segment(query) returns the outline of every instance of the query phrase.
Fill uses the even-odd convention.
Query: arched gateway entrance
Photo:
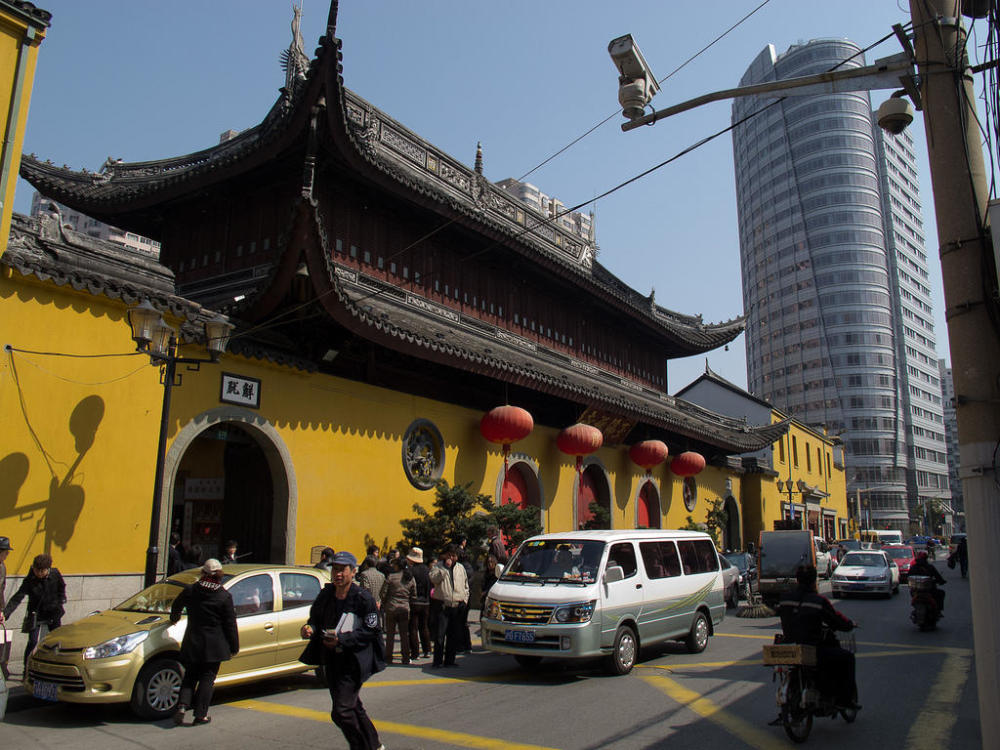
[[[201,415],[183,428],[173,442],[165,463],[167,483],[161,530],[165,549],[168,530],[180,533],[185,548],[199,550],[201,559],[220,556],[226,539],[236,539],[239,544],[238,554],[241,562],[294,563],[296,491],[294,472],[288,452],[281,438],[269,423],[251,412],[236,408],[221,408]]]

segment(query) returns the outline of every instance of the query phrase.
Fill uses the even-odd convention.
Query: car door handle
[[[635,586],[636,589],[641,589],[643,586],[643,584],[639,583],[635,584]]]
[[[264,625],[264,629],[265,631],[270,632],[274,630],[274,625],[269,622]]]

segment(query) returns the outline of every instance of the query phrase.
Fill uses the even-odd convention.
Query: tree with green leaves
[[[590,514],[590,518],[582,525],[581,529],[591,530],[610,529],[611,525],[611,519],[609,510],[596,501],[592,501],[588,507]]]
[[[456,543],[465,537],[470,555],[475,560],[482,551],[489,527],[495,526],[502,532],[508,548],[512,550],[525,539],[541,532],[538,508],[521,508],[515,504],[495,505],[490,495],[470,492],[471,484],[452,486],[442,479],[436,486],[434,508],[430,511],[415,503],[413,509],[418,516],[400,521],[403,532],[402,547],[419,546],[432,556],[449,544]]]

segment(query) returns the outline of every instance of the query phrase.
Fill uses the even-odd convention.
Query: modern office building
[[[745,310],[748,390],[808,425],[822,425],[845,442],[848,492],[859,494],[872,526],[912,530],[911,519],[929,498],[949,499],[947,448],[913,142],[907,133],[892,137],[875,126],[868,92],[825,95],[737,99],[732,107],[733,137]],[[866,64],[858,46],[846,40],[817,40],[792,46],[780,57],[770,44],[754,60],[740,82],[747,85]]]

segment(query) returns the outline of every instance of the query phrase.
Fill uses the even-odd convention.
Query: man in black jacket
[[[351,750],[383,750],[378,734],[359,697],[360,688],[371,675],[385,669],[384,648],[374,596],[353,582],[357,561],[353,554],[342,551],[335,554],[331,574],[331,583],[324,587],[311,607],[308,622],[301,629],[301,636],[311,640],[299,660],[305,663],[324,667],[332,703],[331,718],[344,735]]]
[[[66,590],[65,583],[59,571],[52,567],[52,557],[47,554],[40,554],[34,558],[31,569],[22,581],[20,587],[3,609],[4,619],[8,619],[27,595],[28,601],[27,612],[21,627],[21,632],[29,635],[24,654],[24,668],[27,672],[28,658],[40,639],[60,626],[66,600]]]
[[[908,577],[919,576],[926,576],[930,578],[935,585],[932,594],[937,604],[939,612],[943,613],[943,608],[945,597],[945,592],[938,587],[945,584],[946,581],[940,573],[930,562],[928,553],[924,551],[919,551],[916,555],[916,560],[911,566],[908,572]]]
[[[214,687],[214,682],[222,661],[227,661],[240,650],[234,605],[230,593],[222,587],[222,567],[218,559],[208,559],[203,566],[200,580],[184,589],[173,602],[170,618],[173,623],[179,621],[183,609],[187,608],[188,620],[181,646],[181,660],[185,667],[178,706],[174,718],[176,724],[183,724],[186,709],[191,705],[193,693],[194,725],[207,724],[210,720],[207,714]]]
[[[783,595],[778,607],[785,642],[811,645],[816,647],[818,664],[824,684],[833,688],[835,692],[834,698],[837,705],[846,708],[856,708],[855,655],[840,647],[832,631],[850,631],[855,627],[854,623],[834,608],[830,601],[816,591],[817,570],[814,565],[803,565],[796,570],[797,590]]]

